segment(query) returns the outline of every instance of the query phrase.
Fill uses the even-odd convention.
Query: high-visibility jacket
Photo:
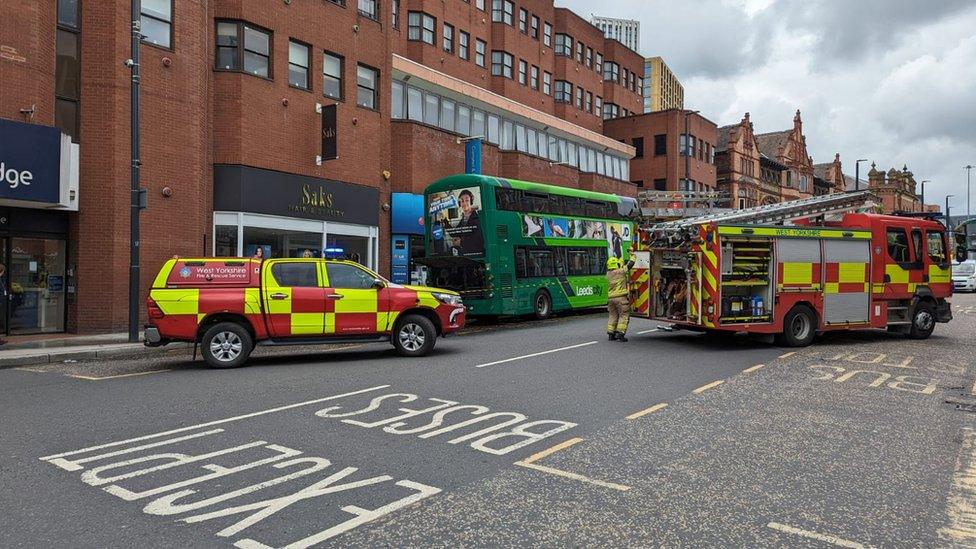
[[[632,258],[621,268],[613,270],[607,272],[608,286],[608,298],[612,299],[620,297],[627,297],[629,293],[630,274],[629,272],[634,263]]]

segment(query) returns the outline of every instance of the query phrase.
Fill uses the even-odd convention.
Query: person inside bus
[[[460,192],[458,196],[458,203],[462,211],[462,215],[454,227],[456,229],[463,229],[458,236],[454,238],[454,245],[463,253],[468,253],[482,251],[484,247],[483,236],[480,229],[480,221],[478,212],[474,205],[474,194],[469,190],[465,189]]]

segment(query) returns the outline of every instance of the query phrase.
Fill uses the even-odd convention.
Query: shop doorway
[[[6,267],[2,278],[7,293],[2,300],[2,323],[3,333],[14,335],[63,332],[65,327],[65,289],[66,241],[57,239],[11,237],[2,239],[3,245],[0,261]]]

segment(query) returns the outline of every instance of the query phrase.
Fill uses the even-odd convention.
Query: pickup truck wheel
[[[808,307],[804,305],[797,305],[788,312],[784,319],[784,332],[780,335],[779,339],[782,344],[791,347],[805,347],[811,344],[814,340],[816,328],[816,317],[813,311]]]
[[[239,324],[231,322],[223,322],[215,325],[208,329],[201,340],[202,353],[205,361],[212,368],[231,368],[238,367],[246,361],[253,349],[253,341],[248,331]]]
[[[934,308],[927,302],[921,301],[916,304],[913,311],[909,333],[910,339],[926,339],[933,333],[936,322]]]
[[[394,347],[401,356],[414,357],[426,356],[434,347],[437,336],[436,328],[428,318],[420,315],[407,315],[397,321],[391,338]]]

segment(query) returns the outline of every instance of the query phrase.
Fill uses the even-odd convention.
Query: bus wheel
[[[797,305],[790,310],[785,317],[783,327],[784,331],[779,337],[780,343],[790,347],[806,347],[812,343],[815,335],[816,327],[816,317],[813,311],[808,307],[804,305]]]
[[[536,292],[533,302],[534,306],[534,314],[536,318],[541,320],[549,318],[552,313],[552,301],[549,293],[545,290],[540,290]]]
[[[913,309],[912,322],[909,332],[909,337],[913,339],[927,339],[933,332],[935,325],[935,314],[932,306],[928,303],[920,300]]]

